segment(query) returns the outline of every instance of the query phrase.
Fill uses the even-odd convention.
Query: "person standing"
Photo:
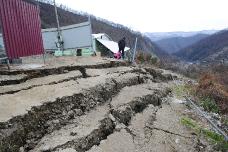
[[[122,55],[123,60],[125,58],[125,54],[124,53],[126,52],[124,52],[126,44],[126,40],[125,42],[126,38],[124,37],[118,42],[119,50],[119,51]]]

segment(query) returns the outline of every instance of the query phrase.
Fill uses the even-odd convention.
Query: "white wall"
[[[0,35],[0,45],[3,46],[4,46],[3,37],[1,33]]]
[[[64,49],[84,48],[92,48],[92,38],[91,27],[90,22],[86,22],[78,24],[62,27],[61,28],[64,44]],[[57,30],[56,28],[53,28],[49,29],[44,29],[43,28],[42,33],[44,48],[46,50],[57,50],[56,44],[55,43],[57,40]],[[0,33],[0,45],[4,46],[3,39],[2,35]]]
[[[1,44],[0,49],[0,56],[3,55],[5,55],[4,45],[3,38],[2,34],[0,34],[0,46]],[[2,47],[3,47],[3,48],[2,49]]]
[[[47,50],[53,50],[57,49],[56,46],[55,41],[56,43],[57,38],[57,34],[56,30],[58,29],[44,29],[46,30],[42,30],[42,34],[44,49]]]
[[[78,24],[62,27],[61,26],[61,30],[64,43],[64,49],[81,48],[85,48],[92,47],[92,38],[91,27],[90,22],[85,22],[83,23]],[[57,41],[57,29],[55,28],[51,28],[53,29],[46,29],[42,30],[42,33],[44,45],[45,50],[57,50],[55,42]]]

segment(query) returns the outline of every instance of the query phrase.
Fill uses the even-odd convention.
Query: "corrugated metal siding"
[[[4,45],[5,45],[7,56],[11,59],[27,56],[42,54],[44,52],[42,36],[41,31],[41,23],[39,15],[39,9],[34,5],[25,2],[21,0],[0,0],[0,15],[3,28]]]

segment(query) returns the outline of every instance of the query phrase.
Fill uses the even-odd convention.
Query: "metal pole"
[[[57,26],[57,31],[58,35],[57,35],[59,46],[60,44],[60,49],[62,50],[62,54],[63,54],[63,50],[64,50],[62,42],[62,37],[60,25],[59,20],[58,12],[55,0],[53,0],[55,11],[56,20]]]
[[[6,61],[7,61],[7,67],[10,72],[10,63],[8,57]]]
[[[43,54],[43,60],[44,66],[46,64],[45,57],[45,51]]]
[[[213,121],[209,119],[203,111],[190,99],[186,96],[183,97],[186,99],[187,103],[191,103],[189,104],[193,105],[194,109],[197,109],[195,110],[199,112],[198,113],[202,116],[210,123],[214,130],[216,130],[218,132],[224,137],[225,141],[228,141],[228,137],[226,133],[221,130]],[[176,82],[175,85],[177,86]]]
[[[90,29],[91,39],[91,48],[95,54],[95,46],[93,44],[93,40],[92,31],[92,27],[91,16],[89,14],[88,19],[90,25]]]
[[[133,54],[132,63],[135,63],[135,58],[137,46],[137,42],[138,40],[136,36],[134,51],[133,49]]]
[[[192,99],[190,99],[186,96],[185,95],[185,99],[192,104],[197,111],[211,124],[213,128],[223,136],[224,136],[225,141],[228,141],[228,137],[225,132],[224,132],[215,124],[214,123],[214,122],[209,119],[205,114],[195,103],[190,100]]]
[[[59,35],[60,33],[60,27],[58,13],[57,8],[55,0],[54,1],[54,3],[55,13],[57,25],[57,29]]]

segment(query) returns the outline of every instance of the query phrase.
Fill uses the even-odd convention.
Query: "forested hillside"
[[[159,48],[156,44],[152,43],[150,39],[139,32],[136,32],[122,25],[118,24],[102,19],[98,18],[94,16],[91,16],[92,26],[92,32],[95,33],[105,33],[109,35],[114,41],[119,41],[122,37],[126,37],[127,46],[133,48],[135,40],[136,36],[138,39],[138,43],[137,50],[144,51],[156,54],[158,57],[163,58],[169,57],[169,55],[164,51]],[[75,11],[66,7],[66,6],[62,5],[58,5],[58,11],[60,23],[61,26],[65,26],[67,25],[74,24],[86,21],[88,20],[88,14]],[[47,28],[56,27],[55,10],[54,12],[53,2],[50,0],[37,0],[39,1],[40,13],[42,24],[42,28]],[[34,0],[23,0],[25,1],[37,4]]]
[[[187,37],[176,37],[168,38],[157,41],[155,41],[156,44],[165,51],[170,54],[176,53],[177,52],[182,49],[191,45],[208,36],[210,35],[204,34],[198,34],[193,36]]]
[[[222,31],[213,35],[203,39],[196,43],[188,47],[181,50],[175,54],[177,56],[183,59],[190,61],[204,60],[209,61],[219,61],[223,60],[227,61],[228,59],[228,30],[223,30],[225,31]]]

